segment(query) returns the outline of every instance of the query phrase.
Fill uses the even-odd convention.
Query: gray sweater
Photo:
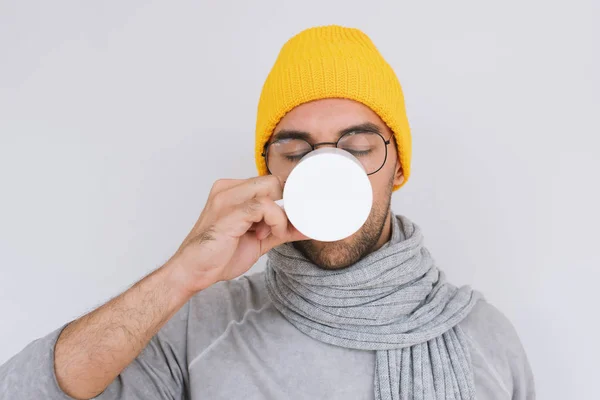
[[[263,272],[230,281],[218,283],[195,295],[159,332],[144,350],[97,399],[246,399],[374,399],[375,352],[342,348],[317,341],[296,329],[274,308],[265,287]],[[480,301],[461,325],[469,340],[478,400],[531,400],[535,398],[533,377],[524,350],[512,325],[501,312],[485,301]],[[53,367],[53,348],[63,326],[44,337],[33,342],[0,367],[0,400],[38,399],[70,399],[57,385]]]

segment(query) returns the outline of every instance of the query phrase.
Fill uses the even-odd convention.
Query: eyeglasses
[[[266,145],[262,155],[265,159],[268,171],[272,174],[286,178],[290,174],[292,170],[305,155],[321,146],[326,145],[334,146],[340,149],[347,151],[359,160],[365,169],[367,175],[371,175],[379,171],[385,163],[387,158],[387,147],[390,143],[390,140],[386,140],[379,132],[362,131],[345,132],[336,142],[324,142],[312,144],[305,140],[300,138],[286,138],[278,139]]]

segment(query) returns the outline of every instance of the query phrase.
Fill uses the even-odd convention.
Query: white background
[[[0,364],[24,347],[27,343],[106,301],[167,260],[198,217],[212,182],[219,177],[248,177],[255,174],[253,156],[255,113],[261,86],[283,42],[308,26],[334,23],[358,27],[367,32],[397,72],[404,89],[414,139],[413,174],[408,184],[394,195],[393,209],[421,225],[433,255],[455,284],[471,283],[513,321],[526,348],[535,373],[539,399],[590,399],[599,373],[598,294],[600,258],[598,254],[600,146],[599,6],[597,1],[328,1],[60,2],[0,1]]]

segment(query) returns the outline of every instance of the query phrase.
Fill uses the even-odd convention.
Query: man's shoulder
[[[485,369],[505,388],[508,393],[513,393],[517,391],[533,389],[532,377],[526,354],[516,330],[508,318],[497,308],[483,299],[478,301],[469,315],[459,324],[466,336],[469,343],[474,368]]]
[[[517,333],[513,325],[507,317],[497,308],[486,300],[482,299],[475,304],[473,309],[465,319],[459,324],[469,339],[476,344],[479,349],[489,352],[499,352],[504,354],[508,352],[522,352],[521,342]]]

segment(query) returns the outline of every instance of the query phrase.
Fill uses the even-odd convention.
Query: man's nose
[[[322,143],[317,143],[313,145],[313,149],[317,149],[318,147],[325,146],[332,146],[336,147],[337,145],[337,143],[335,142],[320,142]]]

